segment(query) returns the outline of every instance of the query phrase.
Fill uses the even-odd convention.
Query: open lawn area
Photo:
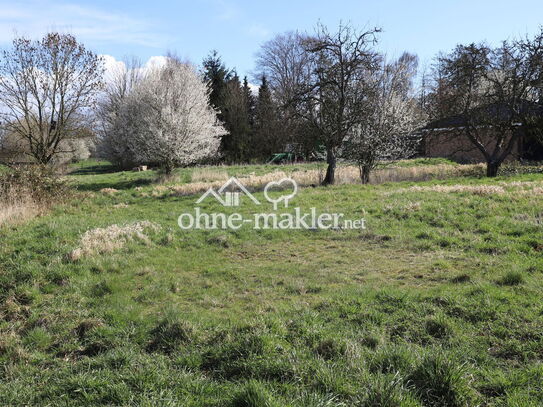
[[[339,212],[351,219],[365,218],[366,230],[254,230],[248,226],[237,230],[181,230],[176,223],[180,214],[193,210],[200,193],[191,194],[188,184],[225,181],[229,176],[260,177],[274,171],[293,172],[321,171],[316,164],[283,167],[247,166],[180,170],[158,185],[155,172],[117,172],[105,162],[84,162],[65,177],[75,190],[65,203],[42,216],[25,222],[0,226],[0,405],[81,405],[310,407],[325,406],[543,406],[543,174],[512,175],[493,178],[463,177],[417,182],[402,181],[373,185],[302,186],[288,209],[316,207],[319,212]],[[246,199],[239,208],[225,208],[210,198],[199,206],[208,212],[240,210],[245,216],[262,210]],[[261,189],[254,197],[265,202]],[[447,165],[441,161],[416,164]]]

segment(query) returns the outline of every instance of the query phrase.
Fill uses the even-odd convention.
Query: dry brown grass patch
[[[138,240],[148,243],[149,239],[146,233],[148,231],[159,231],[160,225],[147,221],[141,221],[122,226],[116,224],[103,228],[98,228],[90,230],[84,233],[80,240],[79,247],[72,251],[69,256],[72,261],[76,261],[84,257],[100,254],[108,253],[122,248],[130,241]]]
[[[483,164],[463,165],[438,164],[434,165],[407,167],[396,167],[377,169],[370,176],[370,184],[380,184],[390,182],[412,181],[412,182],[433,180],[434,179],[444,179],[467,176],[480,176],[484,175],[485,166]]]
[[[414,186],[406,189],[410,191],[425,192],[432,191],[430,192],[451,193],[462,193],[464,192],[482,196],[485,195],[503,194],[507,192],[503,187],[496,185],[437,185],[433,186]]]
[[[221,170],[212,168],[197,168],[193,170],[191,177],[191,182],[193,183],[204,182],[225,181],[229,178],[228,174],[225,170]]]
[[[40,206],[32,197],[31,193],[24,188],[13,187],[9,189],[4,196],[0,196],[0,226],[6,224],[17,224],[40,214]]]
[[[410,181],[421,181],[435,179],[444,179],[454,177],[482,174],[484,169],[483,164],[471,165],[453,165],[442,164],[429,166],[411,167],[400,167],[377,169],[370,175],[370,184],[379,184],[387,182]],[[160,184],[153,189],[152,196],[172,195],[177,196],[193,195],[203,193],[210,188],[217,189],[221,187],[228,178],[226,171],[208,168],[201,168],[194,171],[192,175],[192,182],[187,184],[165,186]],[[317,169],[290,171],[278,170],[262,175],[250,175],[238,178],[243,185],[251,190],[262,189],[267,183],[289,177],[293,179],[301,186],[321,185],[325,174],[325,168]],[[360,176],[359,169],[354,165],[338,167],[336,171],[336,184],[355,184],[360,183]]]
[[[539,195],[543,194],[543,187],[541,182],[537,181],[514,181],[508,182],[504,180],[493,185],[444,185],[422,186],[413,186],[409,188],[402,188],[387,193],[399,193],[412,191],[421,192],[457,193],[469,193],[482,196],[491,195],[513,194],[532,195]]]
[[[119,191],[117,189],[111,188],[103,188],[99,191],[103,194],[108,196],[112,196],[118,193]]]

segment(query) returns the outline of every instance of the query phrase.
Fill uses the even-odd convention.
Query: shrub
[[[4,223],[25,219],[36,215],[46,210],[55,202],[62,200],[67,196],[68,188],[67,184],[56,175],[53,169],[44,166],[35,165],[31,166],[23,166],[15,167],[9,170],[0,172],[0,225]]]
[[[39,165],[26,165],[14,167],[8,171],[0,172],[0,199],[4,199],[15,193],[18,197],[25,196],[29,196],[36,204],[46,204],[55,199],[59,199],[65,195],[68,189],[67,184],[56,174],[54,169],[50,167]]]

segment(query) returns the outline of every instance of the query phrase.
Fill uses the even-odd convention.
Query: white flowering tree
[[[120,111],[121,120],[124,124],[125,130],[130,136],[130,147],[138,162],[156,163],[160,165],[167,174],[176,166],[185,166],[199,162],[217,153],[221,136],[227,133],[217,118],[216,111],[209,105],[209,89],[192,66],[170,58],[163,67],[151,69],[135,86],[126,99]]]
[[[408,158],[414,154],[418,145],[417,139],[412,135],[421,122],[421,116],[420,111],[412,94],[412,82],[416,72],[417,60],[415,56],[405,54],[392,64],[384,64],[381,70],[375,75],[370,98],[370,103],[363,121],[355,127],[347,138],[344,147],[344,156],[356,162],[359,168],[362,183],[368,183],[370,174],[380,162]]]

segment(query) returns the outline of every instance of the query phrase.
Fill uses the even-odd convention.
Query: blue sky
[[[289,30],[310,31],[319,20],[330,26],[337,26],[340,20],[360,26],[380,26],[384,31],[380,38],[379,48],[391,56],[396,56],[405,50],[418,54],[422,63],[429,64],[437,52],[450,50],[455,44],[486,40],[492,44],[513,36],[534,33],[543,22],[543,0],[506,1],[502,0],[352,0],[314,1],[302,0],[249,1],[241,0],[143,1],[139,0],[125,1],[60,1],[54,0],[8,1],[0,0],[0,45],[6,46],[16,33],[36,37],[51,29],[73,33],[97,53],[110,55],[119,60],[126,56],[136,55],[145,61],[152,57],[171,51],[198,64],[210,50],[217,49],[229,67],[237,67],[239,75],[250,74],[254,67],[254,56],[260,45],[275,34]]]

